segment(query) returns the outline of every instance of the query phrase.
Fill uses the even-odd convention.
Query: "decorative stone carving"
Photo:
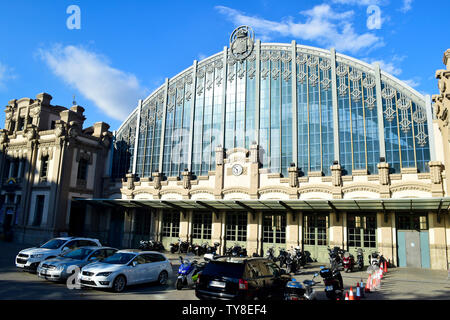
[[[259,163],[259,148],[257,144],[252,144],[250,148],[250,162],[253,163]]]
[[[27,138],[28,141],[30,141],[36,138],[37,137],[37,133],[35,127],[32,125],[27,125],[27,126],[23,134],[23,136]]]
[[[224,163],[224,151],[223,147],[219,146],[215,148],[216,158],[216,165],[223,165]]]
[[[182,173],[183,187],[185,189],[190,189],[191,187],[191,183],[192,177],[191,172],[187,171],[183,171]]]
[[[449,69],[450,71],[450,49],[447,49],[444,54],[443,61],[444,65],[446,65],[448,71]]]
[[[77,123],[73,121],[72,120],[69,124],[69,127],[68,134],[70,138],[76,138],[80,133],[80,129]]]
[[[342,175],[341,166],[338,164],[331,166],[332,176],[332,182],[333,186],[337,187],[338,186],[342,186]]]
[[[442,182],[442,177],[441,173],[442,171],[442,163],[439,161],[431,161],[429,162],[430,172],[430,177],[433,184],[441,184]]]
[[[8,140],[7,130],[3,129],[1,129],[0,132],[0,144],[3,144],[7,142]]]
[[[127,182],[126,180],[126,185],[129,190],[134,190],[135,186],[135,180],[136,176],[134,174],[130,173],[129,172],[126,176]]]
[[[381,185],[388,185],[390,184],[389,169],[389,164],[386,162],[380,162],[382,163],[378,163],[377,166],[379,173],[379,180]]]
[[[161,189],[161,173],[159,172],[153,172],[152,174],[154,186],[154,188],[158,190]]]
[[[58,119],[55,123],[55,136],[58,138],[65,134],[65,123],[63,121],[59,120]]]
[[[289,176],[289,185],[294,188],[298,187],[298,168],[295,166],[288,168]]]

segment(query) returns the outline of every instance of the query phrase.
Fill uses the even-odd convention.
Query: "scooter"
[[[288,253],[285,249],[281,248],[280,247],[279,253],[279,257],[278,255],[277,259],[280,263],[280,268],[282,268],[286,263],[287,258],[288,254]]]
[[[274,262],[278,261],[277,260],[274,254],[274,249],[275,248],[271,247],[267,250],[266,254],[266,258]]]
[[[286,285],[284,296],[284,300],[316,300],[316,292],[313,287],[320,282],[313,281],[320,274],[315,273],[312,280],[304,280],[302,284],[295,280],[289,281]]]
[[[199,272],[201,272],[206,264],[206,262],[201,262],[203,263],[198,264],[196,260],[191,261],[188,259],[184,259],[181,255],[180,258],[181,264],[178,270],[178,274],[177,279],[175,285],[177,290],[181,290],[185,287],[193,287],[197,280]]]
[[[178,251],[179,251],[180,247],[180,243],[181,241],[180,238],[178,243],[171,243],[170,246],[170,251],[172,254]]]
[[[359,248],[357,250],[357,255],[356,262],[358,266],[359,271],[361,271],[364,267],[364,258],[363,249]]]
[[[292,255],[289,253],[288,252],[286,258],[285,262],[286,266],[286,271],[288,274],[292,273],[296,273],[297,269],[297,264],[295,259],[293,259]]]
[[[342,299],[343,293],[343,282],[342,277],[338,268],[326,268],[321,265],[319,274],[323,279],[325,286],[325,292],[328,299],[333,300]]]
[[[327,248],[329,252],[330,268],[334,269],[338,268],[336,269],[342,268],[342,261],[341,254],[344,252],[338,247],[334,247],[333,249]]]
[[[348,252],[345,252],[343,257],[342,262],[345,273],[352,272],[355,264],[354,256]]]

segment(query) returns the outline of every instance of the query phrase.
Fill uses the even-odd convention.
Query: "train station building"
[[[295,43],[262,43],[256,39],[251,28],[243,26],[232,32],[229,45],[220,52],[193,64],[165,82],[149,96],[138,102],[136,108],[116,131],[110,133],[106,124],[98,123],[94,127],[78,130],[78,134],[70,140],[50,138],[60,126],[72,127],[70,119],[60,118],[53,128],[46,128],[45,135],[37,129],[36,148],[45,150],[69,148],[73,187],[62,195],[65,208],[59,208],[56,201],[43,203],[37,191],[27,198],[30,204],[26,210],[14,210],[12,220],[16,238],[29,239],[63,232],[93,236],[112,246],[133,247],[142,239],[152,238],[163,242],[166,247],[180,239],[200,243],[220,242],[220,250],[239,242],[250,253],[264,254],[269,247],[284,248],[299,246],[319,262],[328,262],[327,247],[339,246],[353,253],[363,247],[366,258],[373,251],[381,252],[395,266],[447,269],[450,251],[449,183],[450,151],[447,113],[450,106],[450,49],[444,55],[445,70],[438,70],[439,96],[425,96],[381,69],[335,51],[306,46]],[[1,159],[14,158],[20,149],[9,122],[23,104],[14,100],[8,107],[12,115],[7,122],[0,140],[4,154]],[[40,212],[41,207],[50,209],[48,216],[60,217],[51,226],[43,219],[38,226],[32,217]],[[56,178],[65,164],[61,161],[52,167]],[[16,171],[3,168],[3,179],[10,179]],[[9,201],[8,191],[2,188],[3,202]],[[25,128],[33,125],[24,114]],[[35,165],[28,177],[40,170]],[[46,144],[38,142],[49,134]],[[80,112],[76,105],[72,113]]]

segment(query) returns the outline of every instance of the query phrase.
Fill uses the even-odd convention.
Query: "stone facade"
[[[3,212],[1,222],[7,229],[12,228],[13,237],[17,240],[29,243],[41,242],[53,236],[70,232],[70,224],[77,224],[77,218],[70,219],[71,211],[74,217],[78,209],[70,203],[73,197],[88,198],[99,197],[108,163],[108,154],[111,144],[112,134],[109,130],[109,125],[102,122],[95,123],[92,127],[84,128],[84,108],[75,105],[68,109],[64,107],[50,105],[52,98],[48,93],[37,94],[36,99],[25,98],[18,100],[11,100],[6,107],[5,127],[0,134],[0,157],[1,197]],[[83,175],[79,176],[79,163],[83,163]],[[78,221],[78,225],[89,221],[89,213],[85,219]],[[13,219],[7,219],[8,209]]]

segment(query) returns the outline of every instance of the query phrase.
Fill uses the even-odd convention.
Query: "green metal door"
[[[248,212],[226,212],[225,240],[226,240],[225,244],[225,248],[232,247],[236,244],[240,245],[242,248],[246,248],[247,244],[247,228]]]
[[[279,212],[281,213],[267,214],[263,214],[263,255],[267,252],[268,248],[273,247],[274,249],[274,255],[278,256],[280,248],[286,249],[286,212]]]
[[[170,250],[170,244],[175,242],[177,243],[179,238],[180,216],[180,211],[164,211],[162,218],[162,225],[161,236],[163,245],[166,250]]]
[[[329,214],[304,214],[303,233],[303,251],[309,251],[312,259],[320,262],[325,263],[329,262],[327,249],[328,245],[328,228]]]
[[[397,229],[398,267],[430,268],[430,261],[429,238],[427,214],[423,213],[424,214],[415,213],[417,214],[397,214],[396,224]]]
[[[211,246],[212,223],[212,212],[200,212],[198,211],[193,213],[192,228],[192,234],[191,238],[193,244],[200,244],[207,243]]]
[[[347,214],[347,243],[348,247],[347,249],[356,259],[357,255],[357,249],[359,248],[363,249],[364,257],[364,265],[369,265],[369,257],[370,253],[377,251],[377,240],[376,236],[377,226],[376,213],[370,214],[361,214]]]

